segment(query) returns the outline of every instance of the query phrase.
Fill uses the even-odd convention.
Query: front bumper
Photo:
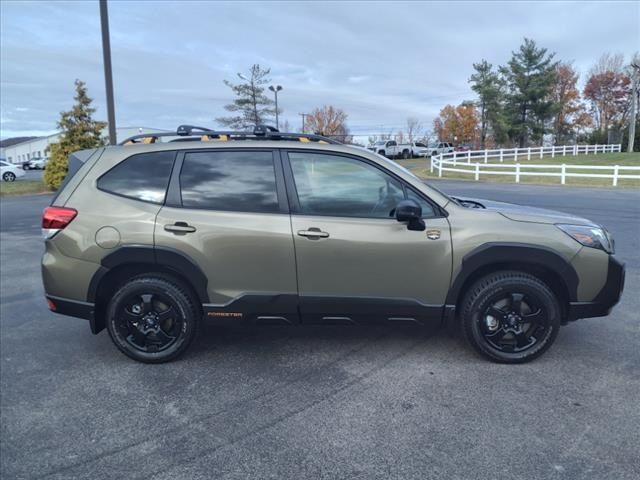
[[[625,267],[624,263],[620,262],[611,254],[609,258],[607,278],[605,284],[601,290],[591,302],[570,302],[567,321],[571,321],[584,318],[607,316],[619,301],[624,288],[625,276]]]

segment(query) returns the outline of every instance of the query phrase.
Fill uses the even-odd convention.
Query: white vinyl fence
[[[566,182],[566,178],[601,178],[612,179],[612,186],[617,186],[619,179],[640,179],[640,166],[614,166],[550,164],[544,165],[525,163],[519,163],[518,160],[530,160],[534,158],[552,157],[552,158],[570,155],[621,152],[621,144],[614,145],[579,145],[489,150],[483,150],[460,152],[454,152],[436,155],[431,158],[431,172],[438,171],[438,176],[442,178],[442,172],[456,172],[473,175],[475,180],[479,180],[481,175],[513,175],[517,184],[523,176],[539,176],[558,177],[563,186]],[[489,163],[489,159],[499,159],[499,163]],[[503,163],[506,159],[516,163]]]

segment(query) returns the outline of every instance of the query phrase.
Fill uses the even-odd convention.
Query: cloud
[[[640,42],[637,25],[640,3],[600,3],[545,2],[527,3],[483,2],[422,3],[418,2],[220,2],[109,2],[117,121],[119,125],[170,128],[182,123],[213,125],[233,96],[223,82],[256,63],[270,67],[273,82],[284,86],[278,101],[284,112],[280,120],[300,125],[299,113],[330,103],[346,110],[352,130],[363,134],[402,129],[408,116],[416,117],[427,127],[443,105],[473,98],[468,82],[473,63],[485,58],[493,64],[504,64],[526,35],[565,60],[573,60],[577,69],[585,73],[598,56],[606,51],[621,52],[628,57]],[[71,106],[74,78],[85,80],[95,101],[97,118],[106,119],[99,14],[96,2],[4,2],[0,27],[0,106],[3,113],[0,136],[53,131],[60,112]]]

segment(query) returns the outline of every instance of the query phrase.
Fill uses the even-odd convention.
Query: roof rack
[[[217,141],[240,140],[287,140],[303,142],[314,142],[332,144],[341,144],[336,140],[319,135],[299,133],[289,133],[279,132],[276,128],[266,125],[258,125],[254,127],[253,131],[219,131],[213,130],[203,127],[188,125],[180,125],[175,132],[170,132],[139,134],[128,138],[119,144],[121,145],[144,144],[150,144],[155,143],[162,137],[180,137],[169,141],[175,142],[180,141]]]

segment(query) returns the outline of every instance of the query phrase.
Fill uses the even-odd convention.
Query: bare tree
[[[608,72],[622,73],[624,68],[624,55],[619,53],[613,54],[607,52],[599,57],[599,58],[589,71],[589,76],[594,76],[604,74]]]
[[[419,131],[422,129],[422,124],[417,118],[413,117],[409,117],[407,120],[407,134],[408,140],[411,144],[415,141]]]
[[[330,105],[326,105],[316,109],[306,116],[305,127],[305,131],[324,136],[334,136],[341,141],[349,141],[349,130],[346,124],[347,115],[342,109],[334,107]]]

